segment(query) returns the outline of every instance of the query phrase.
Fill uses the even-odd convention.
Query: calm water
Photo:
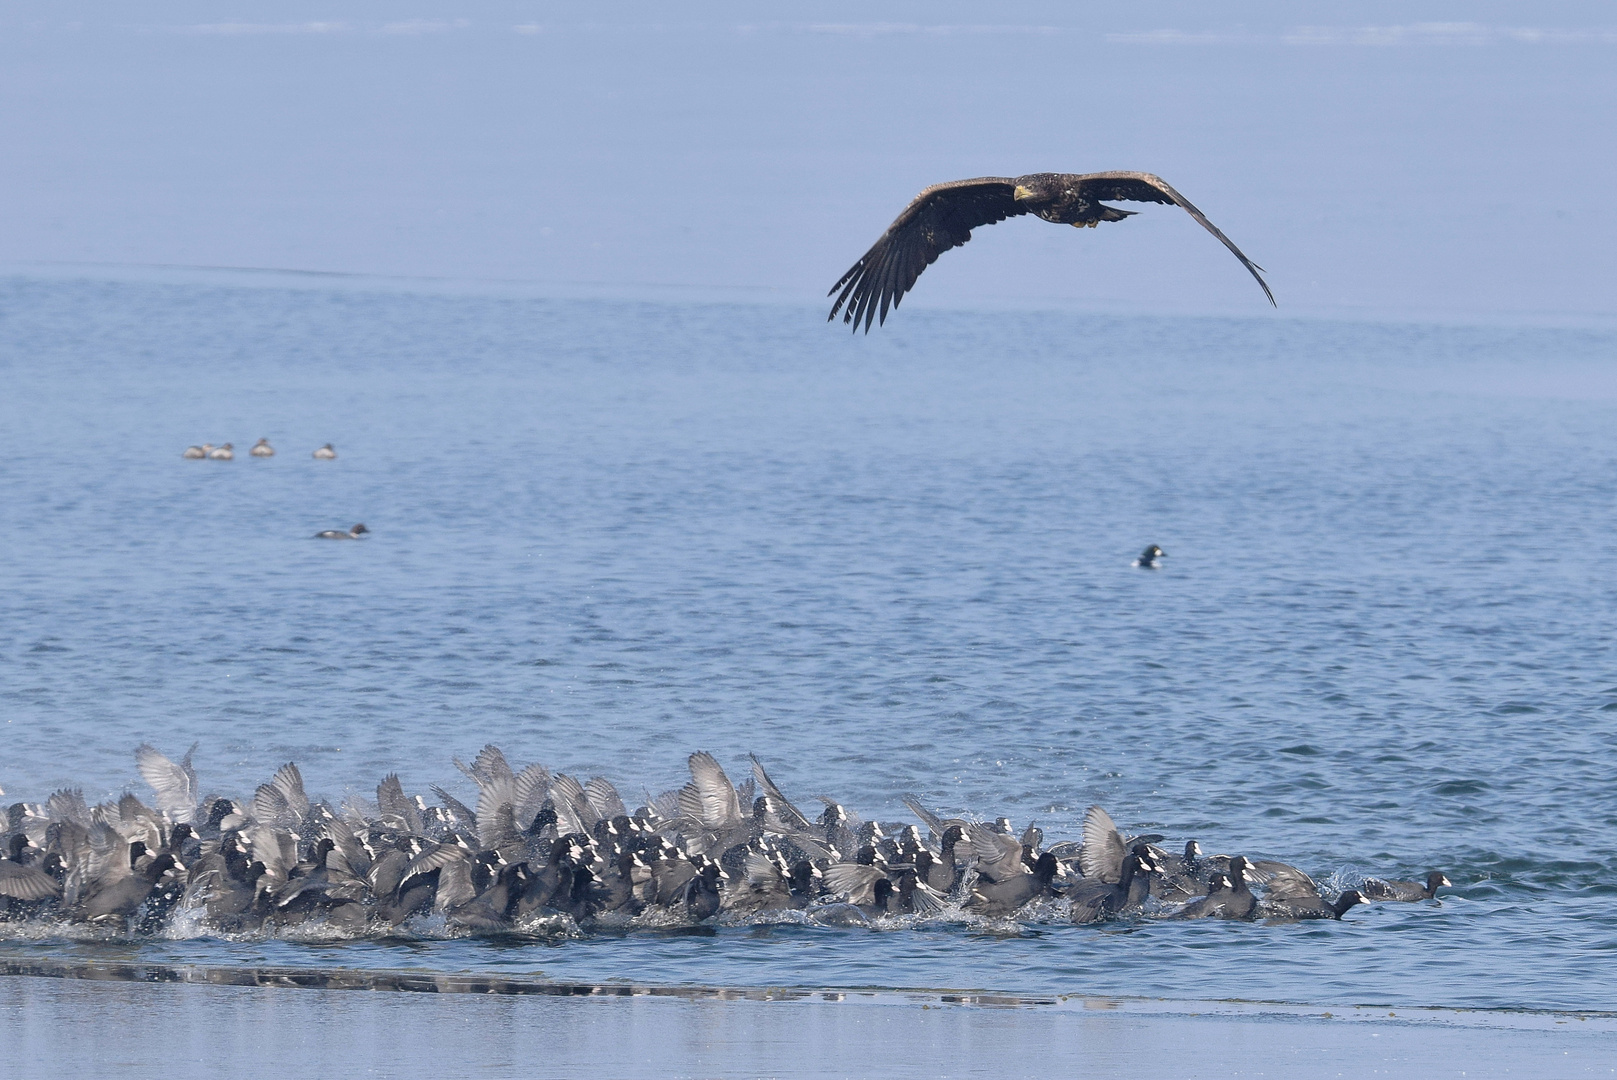
[[[1357,908],[1340,926],[1150,925],[1099,930],[1033,922],[1017,937],[940,925],[882,932],[800,927],[722,929],[712,936],[631,935],[526,947],[484,942],[7,942],[6,955],[473,970],[660,983],[922,987],[1477,1006],[1617,1007],[1617,646],[1617,334],[1565,331],[905,311],[884,331],[852,340],[813,309],[422,295],[359,287],[287,288],[12,279],[0,283],[0,782],[8,801],[81,785],[92,800],[140,785],[131,750],[148,739],[177,756],[194,740],[204,788],[244,794],[287,759],[334,800],[398,769],[410,788],[472,792],[449,762],[494,741],[515,761],[615,779],[628,796],[678,786],[689,750],[710,749],[739,776],[751,750],[799,803],[829,792],[868,816],[905,818],[899,794],[1068,835],[1097,800],[1125,826],[1199,838],[1208,849],[1285,857],[1322,877],[1447,871],[1458,887],[1440,904]],[[364,521],[375,535],[363,544],[315,544],[311,533]],[[231,440],[234,463],[181,461],[186,444]],[[1128,561],[1150,541],[1171,552],[1163,572],[1133,571]],[[260,435],[282,451],[269,462],[244,457]],[[329,439],[339,461],[308,458]]]

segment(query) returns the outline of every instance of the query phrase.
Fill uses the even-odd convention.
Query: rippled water
[[[829,792],[868,816],[903,819],[900,794],[1069,836],[1092,801],[1130,827],[1199,838],[1208,849],[1283,857],[1321,876],[1446,870],[1457,886],[1440,904],[1360,907],[1340,925],[1030,925],[1016,937],[937,926],[873,932],[817,927],[724,928],[711,935],[634,934],[529,946],[483,942],[7,942],[7,954],[518,972],[585,981],[918,987],[1484,1006],[1612,1007],[1617,930],[1617,668],[1610,614],[1617,609],[1617,335],[1569,331],[905,311],[886,330],[852,340],[810,309],[405,294],[376,287],[244,288],[232,284],[29,280],[0,280],[0,704],[0,781],[8,801],[81,785],[91,799],[141,787],[130,752],[146,739],[177,755],[194,740],[204,788],[241,794],[293,758],[313,790],[338,798],[398,769],[411,789],[469,787],[449,763],[495,741],[512,759],[615,780],[627,794],[678,786],[689,750],[710,749],[738,774],[749,750],[800,803]],[[181,461],[186,444],[231,440],[241,458],[229,464]],[[362,544],[314,543],[311,533],[362,521],[375,533]],[[1156,574],[1128,566],[1150,541],[1171,552]],[[243,455],[260,435],[282,451],[268,462]],[[329,439],[339,461],[309,459]]]

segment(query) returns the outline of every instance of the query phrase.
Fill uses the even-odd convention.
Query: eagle
[[[1103,204],[1115,200],[1178,205],[1229,249],[1259,284],[1272,305],[1276,303],[1259,267],[1249,259],[1191,203],[1157,175],[1142,172],[1112,171],[1084,174],[1038,173],[1015,177],[983,177],[936,184],[921,191],[861,259],[827,293],[836,296],[828,321],[840,312],[857,333],[861,321],[867,334],[874,320],[884,323],[890,306],[895,309],[926,267],[944,252],[969,242],[972,229],[1029,213],[1053,223],[1092,228],[1102,221],[1119,221],[1135,213]]]

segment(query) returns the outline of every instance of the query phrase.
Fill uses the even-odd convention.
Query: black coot
[[[1413,902],[1435,898],[1438,888],[1453,884],[1441,871],[1431,871],[1428,876],[1425,884],[1406,880],[1384,880],[1372,878],[1365,880],[1361,891],[1366,900],[1373,902]]]

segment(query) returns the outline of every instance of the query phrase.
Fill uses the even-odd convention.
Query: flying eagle
[[[1015,178],[987,177],[936,184],[921,191],[869,250],[828,292],[837,297],[828,319],[833,319],[846,306],[843,318],[857,331],[862,321],[867,334],[873,321],[884,322],[890,305],[895,309],[926,267],[947,250],[966,244],[974,228],[1030,213],[1052,223],[1091,228],[1103,221],[1119,221],[1136,213],[1104,205],[1101,200],[1120,200],[1178,205],[1225,245],[1255,278],[1273,305],[1275,300],[1261,274],[1262,268],[1252,262],[1190,202],[1156,175],[1138,172],[1117,171],[1086,174],[1035,173]]]

